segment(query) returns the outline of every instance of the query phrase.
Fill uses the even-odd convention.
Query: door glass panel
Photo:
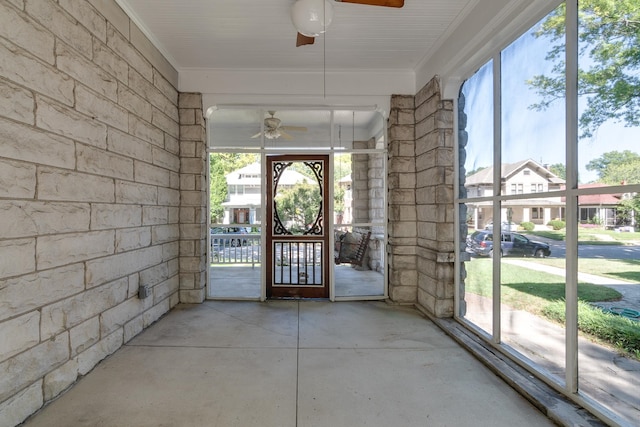
[[[273,179],[274,194],[273,201],[274,221],[273,235],[324,235],[323,200],[324,189],[323,184],[323,161],[293,161],[291,162],[274,162]]]

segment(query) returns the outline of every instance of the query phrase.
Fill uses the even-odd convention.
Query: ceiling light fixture
[[[294,26],[299,33],[308,37],[316,37],[324,33],[331,23],[333,16],[333,6],[328,0],[297,0],[293,5],[291,9],[291,19]]]

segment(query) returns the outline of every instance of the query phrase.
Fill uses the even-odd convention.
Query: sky
[[[511,163],[527,159],[532,159],[542,164],[565,164],[565,106],[562,100],[555,101],[547,110],[537,111],[529,108],[540,99],[533,88],[527,85],[526,81],[537,75],[549,73],[553,64],[544,58],[552,45],[548,39],[535,37],[529,32],[520,37],[502,52],[502,158],[504,163]],[[492,65],[490,61],[464,84],[463,89],[466,98],[467,130],[469,137],[465,167],[467,171],[492,165],[493,117],[492,92]],[[586,164],[606,152],[630,150],[640,154],[640,128],[626,128],[623,124],[610,121],[602,125],[590,139],[580,139],[578,144],[579,180],[581,184],[597,180],[597,173],[586,170]],[[579,105],[584,105],[586,100],[581,100]]]

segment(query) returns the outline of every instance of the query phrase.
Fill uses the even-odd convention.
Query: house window
[[[531,193],[536,193],[537,191],[537,185],[535,184],[531,184]]]
[[[525,169],[523,172],[523,175],[528,176],[530,175],[530,171],[529,169]]]
[[[523,184],[518,184],[518,187],[517,194],[523,194]]]
[[[532,219],[543,219],[544,215],[544,208],[540,207],[533,207],[532,210]]]
[[[511,194],[516,194],[517,189],[517,185],[514,183],[515,184],[511,184]]]

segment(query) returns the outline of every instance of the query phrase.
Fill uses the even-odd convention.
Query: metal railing
[[[252,234],[226,234],[211,234],[210,262],[213,264],[251,264],[253,267],[261,262],[261,246],[260,235]]]

